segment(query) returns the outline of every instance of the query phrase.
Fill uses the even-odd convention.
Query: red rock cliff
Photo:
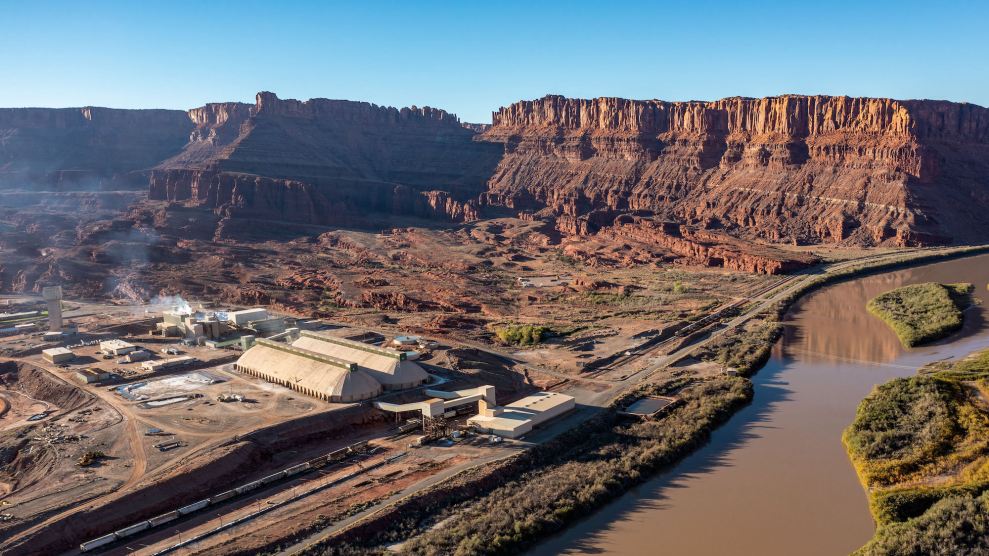
[[[61,109],[33,108],[0,109],[0,186],[24,187],[37,186],[126,186],[143,187],[147,182],[140,172],[181,151],[193,126],[185,112],[176,110],[126,110],[86,107]]]
[[[496,146],[472,141],[475,132],[463,127],[454,115],[430,107],[392,108],[361,102],[320,99],[306,101],[280,100],[273,93],[261,92],[253,106],[236,104],[211,105],[189,112],[196,128],[182,153],[160,164],[151,175],[151,198],[194,202],[240,214],[311,223],[340,223],[348,220],[348,211],[376,211],[464,220],[476,217],[475,200],[485,189],[486,181],[498,161],[500,150]]]
[[[688,223],[723,228],[737,235],[789,241],[898,244],[971,239],[989,236],[989,226],[978,215],[989,206],[989,110],[978,106],[945,102],[792,95],[759,99],[730,98],[712,102],[635,101],[615,98],[572,99],[556,96],[517,103],[493,113],[493,125],[478,140],[504,144],[505,155],[489,184],[486,203],[592,221],[603,213],[648,212]]]

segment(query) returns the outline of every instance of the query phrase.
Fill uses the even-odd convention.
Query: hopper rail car
[[[108,534],[82,543],[79,548],[81,552],[90,552],[147,530],[173,521],[208,507],[256,490],[266,485],[341,461],[351,456],[364,452],[367,447],[367,441],[361,441],[267,476],[181,507],[177,509],[125,527]]]

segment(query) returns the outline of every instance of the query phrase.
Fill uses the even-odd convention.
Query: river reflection
[[[894,377],[913,374],[918,366],[933,360],[959,356],[989,345],[986,321],[986,281],[989,277],[989,255],[861,278],[825,288],[805,298],[787,317],[787,331],[768,365],[755,376],[756,400],[714,433],[710,443],[670,471],[641,486],[564,533],[533,549],[532,554],[679,554],[700,555],[747,554],[846,554],[866,542],[874,531],[865,496],[840,442],[841,431],[851,422],[858,403],[875,385]],[[864,309],[867,299],[900,285],[927,281],[972,282],[981,304],[967,312],[964,330],[937,345],[906,351],[888,328]]]

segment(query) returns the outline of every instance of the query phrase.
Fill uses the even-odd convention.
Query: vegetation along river
[[[989,280],[989,254],[864,277],[830,286],[804,297],[788,312],[784,337],[775,347],[771,360],[754,376],[755,400],[714,433],[711,442],[673,469],[640,486],[572,528],[536,547],[531,554],[686,554],[834,555],[852,552],[870,539],[875,529],[864,493],[841,443],[841,432],[852,422],[857,405],[875,385],[895,377],[911,375],[922,365],[935,360],[962,356],[989,345],[989,297],[985,283]],[[937,344],[908,350],[902,347],[892,330],[865,310],[866,301],[878,294],[901,285],[926,282],[973,282],[979,305],[967,310],[963,329]]]

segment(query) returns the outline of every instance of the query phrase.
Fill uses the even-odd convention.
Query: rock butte
[[[572,99],[556,96],[517,103],[494,112],[492,126],[464,124],[447,112],[429,107],[396,109],[360,102],[319,99],[300,102],[261,92],[254,103],[217,103],[190,110],[0,109],[0,185],[95,183],[100,186],[149,186],[149,197],[212,209],[222,222],[259,220],[350,226],[362,226],[368,213],[402,214],[462,223],[498,214],[546,220],[565,235],[605,234],[651,241],[690,261],[755,272],[784,272],[812,262],[770,244],[911,245],[987,241],[989,222],[980,216],[989,208],[989,110],[975,105],[946,102],[793,95],[757,99],[731,98],[710,102],[635,101],[616,98]]]

